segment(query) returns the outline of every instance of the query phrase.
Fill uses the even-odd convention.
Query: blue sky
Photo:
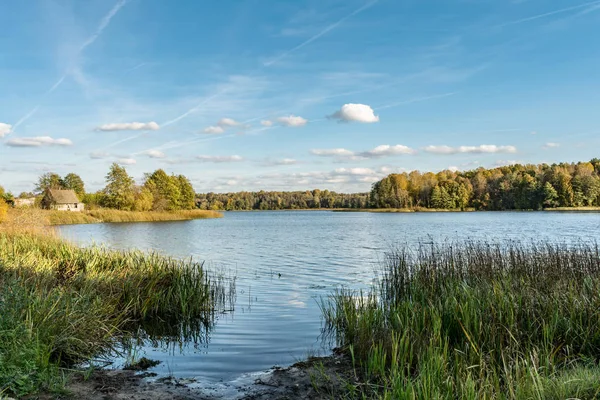
[[[35,0],[2,3],[0,13],[12,21],[0,39],[0,185],[17,193],[32,189],[39,174],[79,172],[90,190],[101,189],[110,163],[121,162],[136,179],[158,168],[189,177],[197,191],[288,190],[320,188],[347,192],[368,191],[372,182],[393,171],[467,169],[519,162],[533,163],[587,160],[599,156],[600,52],[600,1],[548,0],[248,0],[197,1],[193,0]]]

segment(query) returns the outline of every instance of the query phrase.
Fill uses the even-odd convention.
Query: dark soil
[[[46,394],[29,398],[42,400],[57,399],[118,400],[155,400],[164,399],[187,400],[219,400],[224,399],[251,400],[284,399],[288,400],[329,399],[342,397],[347,383],[355,383],[351,361],[345,356],[339,354],[320,358],[313,357],[287,368],[275,368],[258,376],[253,383],[237,388],[237,395],[226,397],[209,393],[201,388],[179,380],[168,378],[156,380],[146,379],[154,375],[147,373],[140,374],[130,370],[96,370],[86,380],[83,375],[74,376],[67,387],[68,395],[52,395]]]

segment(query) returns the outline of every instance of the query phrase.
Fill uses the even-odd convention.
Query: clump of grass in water
[[[0,344],[0,395],[21,395],[42,390],[59,390],[64,383],[63,368],[115,350],[116,338],[126,339],[138,331],[139,326],[169,324],[171,334],[200,335],[199,331],[207,332],[212,326],[215,312],[229,307],[222,281],[216,281],[205,272],[201,264],[133,251],[111,251],[100,248],[79,248],[55,238],[33,234],[0,232]]]
[[[378,286],[367,296],[340,290],[322,305],[328,327],[354,360],[357,376],[366,384],[353,389],[366,397],[390,399],[480,399],[484,398],[531,399],[600,398],[600,378],[600,251],[596,245],[518,244],[461,243],[463,244],[422,246],[417,250],[399,249],[388,254]]]

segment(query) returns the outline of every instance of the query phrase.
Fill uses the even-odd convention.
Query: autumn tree
[[[102,205],[109,208],[113,208],[121,210],[133,210],[135,198],[134,183],[134,179],[130,176],[128,174],[124,167],[122,167],[115,163],[113,163],[110,168],[109,172],[106,176],[106,186],[103,190],[103,194]]]
[[[80,176],[74,173],[69,173],[63,178],[61,182],[64,189],[68,189],[72,190],[82,199],[85,194],[85,190],[84,183]]]

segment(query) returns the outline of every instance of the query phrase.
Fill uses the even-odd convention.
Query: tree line
[[[270,191],[248,192],[226,193],[213,193],[197,194],[196,201],[199,208],[207,210],[224,210],[228,211],[243,210],[273,210],[296,209],[318,209],[351,208],[357,209],[362,208],[367,208],[369,203],[369,193],[346,194],[338,193],[327,190],[322,190],[316,189],[311,191],[300,191],[286,192]]]
[[[530,165],[514,165],[490,169],[480,168],[464,172],[442,171],[438,173],[413,171],[409,173],[392,174],[373,184],[369,199],[369,208],[408,208],[419,207],[441,209],[514,210],[537,210],[545,208],[566,207],[600,206],[600,159],[595,159],[588,162]]]

